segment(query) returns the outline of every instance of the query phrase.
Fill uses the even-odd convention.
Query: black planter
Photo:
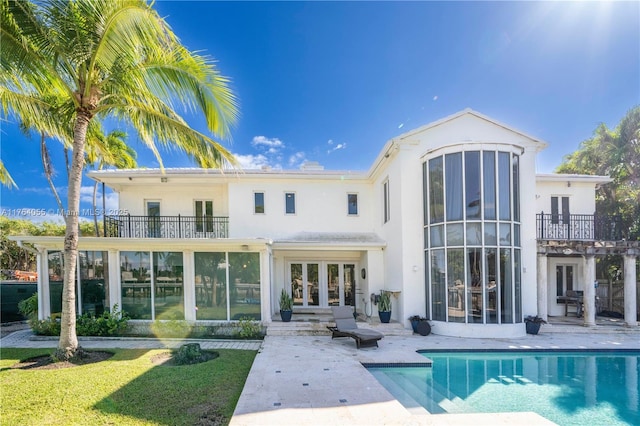
[[[387,312],[380,312],[379,310],[379,317],[381,322],[384,323],[389,323],[391,318],[391,311]]]
[[[526,329],[526,333],[528,334],[537,335],[542,324],[538,322],[534,322],[528,321],[526,323],[525,321]]]
[[[292,317],[292,310],[280,310],[280,311],[281,320],[284,322],[290,322]]]

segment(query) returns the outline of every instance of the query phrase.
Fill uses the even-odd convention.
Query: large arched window
[[[427,303],[431,320],[462,323],[507,324],[522,321],[521,309],[519,171],[519,156],[510,150],[473,150],[443,153],[430,156],[423,164],[424,206],[425,276]]]

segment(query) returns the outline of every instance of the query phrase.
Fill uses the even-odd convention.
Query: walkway
[[[543,333],[516,339],[463,339],[433,335],[425,336],[387,336],[379,342],[381,347],[357,350],[352,339],[332,339],[328,336],[267,336],[263,342],[243,341],[198,341],[207,349],[223,348],[259,350],[231,421],[231,426],[298,425],[459,425],[474,424],[511,425],[515,424],[548,425],[553,423],[534,413],[474,414],[429,415],[420,410],[407,410],[383,388],[360,363],[381,363],[424,362],[424,358],[415,352],[419,349],[496,349],[511,350],[537,348],[558,349],[640,349],[640,335],[636,333],[601,333],[597,334],[569,333]],[[119,338],[115,339],[82,339],[81,345],[86,348],[166,348],[179,346],[184,341],[176,340]],[[0,340],[1,347],[55,347],[56,340],[33,340],[29,330],[14,333]]]

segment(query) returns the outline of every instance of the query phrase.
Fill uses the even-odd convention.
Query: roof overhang
[[[273,250],[316,250],[320,251],[325,250],[338,251],[355,250],[359,251],[366,250],[383,250],[386,246],[386,242],[379,237],[374,233],[321,233],[303,232],[287,237],[275,239],[273,245]]]
[[[85,237],[79,237],[78,242],[78,250],[115,251],[182,251],[186,249],[193,251],[210,251],[214,250],[233,251],[260,251],[272,245],[272,240],[263,238],[239,239],[195,239],[133,238]],[[39,250],[64,250],[64,237],[40,236],[7,236],[10,240],[34,245]]]

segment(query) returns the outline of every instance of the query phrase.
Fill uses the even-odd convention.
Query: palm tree
[[[91,124],[109,117],[124,121],[137,131],[140,138],[154,153],[162,168],[158,145],[176,147],[184,151],[202,167],[220,167],[227,163],[237,165],[232,155],[212,137],[191,128],[175,107],[201,112],[211,133],[220,138],[227,138],[237,115],[237,101],[228,84],[230,80],[220,75],[209,58],[188,51],[179,41],[167,24],[145,0],[51,0],[34,3],[22,0],[0,0],[0,103],[3,113],[24,120],[27,116],[37,130],[56,137],[72,134],[72,154],[68,188],[68,212],[64,242],[64,276],[61,333],[56,355],[60,360],[75,356],[78,346],[75,324],[75,283],[78,239],[79,200],[87,134]]]
[[[86,159],[87,163],[95,166],[98,170],[102,170],[106,166],[113,166],[118,169],[128,169],[137,167],[136,156],[136,151],[125,143],[126,133],[119,130],[115,130],[105,136],[101,131],[96,137],[94,144],[88,144]],[[93,213],[96,236],[99,236],[99,229],[97,219],[97,197],[98,181],[95,181],[93,191]],[[103,192],[102,197],[106,196]]]

